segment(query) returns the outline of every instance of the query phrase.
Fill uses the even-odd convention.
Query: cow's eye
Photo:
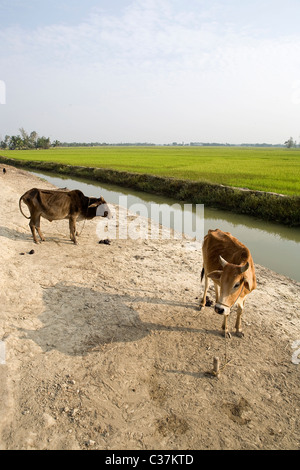
[[[239,282],[234,285],[234,289],[238,288],[240,286],[240,282]]]

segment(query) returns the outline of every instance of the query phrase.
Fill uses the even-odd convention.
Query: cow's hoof
[[[231,334],[227,329],[226,331],[224,330],[223,329],[222,334],[225,338],[231,339]]]
[[[236,336],[241,337],[239,338],[243,338],[245,336],[243,332],[244,331],[236,331]]]

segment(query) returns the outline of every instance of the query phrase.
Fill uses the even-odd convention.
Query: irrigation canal
[[[182,202],[168,198],[137,191],[114,185],[78,178],[71,178],[53,174],[30,171],[31,173],[48,181],[58,187],[66,187],[70,189],[79,189],[87,196],[92,196],[96,197],[103,196],[108,203],[120,205],[122,201],[126,200],[126,206],[132,213],[136,207],[143,206],[146,212],[155,219],[151,206],[160,204],[160,218],[156,221],[176,230],[181,230],[188,226],[185,231],[186,235],[194,236],[193,232],[189,233],[190,224],[176,226],[177,217],[162,217],[161,213],[165,210],[170,215],[170,206],[178,212],[190,210],[194,226],[202,226],[205,235],[209,229],[221,228],[221,230],[230,232],[250,249],[255,263],[262,265],[300,282],[300,229],[287,227],[282,225],[263,221],[252,217],[204,207],[204,225],[196,218],[203,217],[203,210],[201,214],[194,207],[189,207]]]

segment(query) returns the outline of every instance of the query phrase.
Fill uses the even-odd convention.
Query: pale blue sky
[[[256,142],[282,143],[291,136],[300,141],[300,0],[294,0],[83,0],[0,0],[0,81],[5,83],[6,95],[5,104],[0,104],[0,137],[18,133],[19,126],[62,141],[141,142],[167,143],[172,142],[206,141],[235,143]]]

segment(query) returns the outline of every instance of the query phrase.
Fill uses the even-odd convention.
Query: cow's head
[[[217,302],[215,306],[215,310],[218,314],[229,315],[231,307],[235,304],[243,293],[245,288],[250,291],[252,290],[251,281],[246,272],[249,271],[249,261],[245,264],[239,265],[232,264],[228,262],[220,256],[219,259],[223,269],[214,271],[207,275],[220,286],[220,294]]]
[[[109,219],[113,218],[112,217],[112,214],[110,209],[107,203],[104,199],[105,198],[101,197],[88,206],[88,217],[86,218],[92,218],[96,216],[105,217]]]

